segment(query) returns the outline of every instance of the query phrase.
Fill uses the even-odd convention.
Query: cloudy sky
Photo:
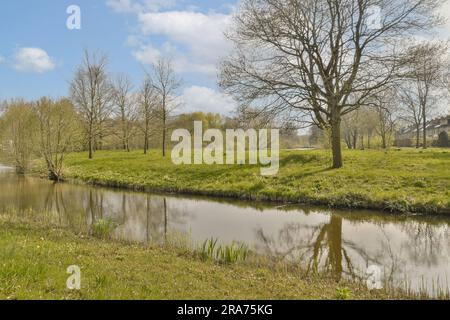
[[[137,85],[143,78],[143,67],[149,65],[161,56],[169,57],[173,60],[176,70],[184,80],[184,86],[180,93],[185,103],[183,111],[199,110],[217,112],[225,114],[230,112],[234,106],[232,99],[222,94],[217,86],[217,63],[230,50],[230,46],[224,38],[223,33],[229,26],[232,14],[238,0],[40,0],[36,1],[24,0],[1,0],[0,8],[0,99],[4,99],[22,96],[32,100],[46,94],[55,97],[67,95],[68,85],[76,66],[80,63],[84,49],[104,51],[109,57],[111,73],[126,72]],[[67,15],[66,10],[71,5],[78,5],[81,9],[81,30],[68,30],[66,26]],[[445,37],[450,35],[450,25],[439,34]],[[450,6],[446,6],[445,13],[450,16]]]

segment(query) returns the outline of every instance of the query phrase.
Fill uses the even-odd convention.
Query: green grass
[[[92,235],[99,238],[106,238],[110,237],[111,234],[118,225],[114,222],[108,219],[100,219],[93,224],[92,229]]]
[[[203,260],[216,261],[216,262],[228,264],[246,260],[249,254],[249,249],[245,244],[241,244],[233,243],[230,245],[223,245],[219,246],[217,245],[218,241],[217,239],[209,239],[204,241],[199,250],[201,256]]]
[[[147,191],[157,191],[229,197],[253,200],[261,200],[326,205],[331,207],[376,209],[394,212],[410,212],[450,214],[450,149],[431,149],[427,150],[403,149],[386,152],[376,150],[344,151],[344,168],[336,170],[330,169],[330,152],[325,150],[309,151],[281,151],[280,170],[278,176],[262,177],[258,166],[200,165],[173,165],[169,156],[164,159],[156,149],[146,156],[139,150],[128,153],[121,151],[102,151],[95,153],[95,160],[88,160],[86,152],[67,155],[65,177],[103,186],[122,187]]]
[[[308,276],[296,267],[277,264],[267,265],[260,263],[241,262],[234,264],[221,264],[210,261],[204,261],[198,253],[167,247],[146,247],[139,245],[108,241],[80,234],[75,234],[67,230],[46,225],[38,221],[31,222],[0,215],[0,299],[350,299],[383,299],[401,296],[396,294],[391,296],[385,292],[369,292],[362,284],[339,282],[325,276],[312,275]],[[81,267],[81,291],[71,291],[66,288],[66,282],[69,275],[66,271],[71,264]]]

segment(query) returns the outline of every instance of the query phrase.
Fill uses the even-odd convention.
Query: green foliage
[[[248,256],[249,252],[248,246],[244,244],[239,244],[233,243],[230,245],[226,245],[218,246],[218,239],[208,239],[201,245],[200,250],[200,255],[203,260],[207,260],[214,261],[221,263],[230,264],[246,260]]]
[[[214,239],[210,238],[212,239],[205,240],[200,248],[200,255],[203,260],[214,260],[215,258],[215,253],[217,250],[216,248],[218,239]]]
[[[437,145],[439,147],[450,147],[450,143],[448,133],[444,131],[440,133],[438,138]]]
[[[337,288],[336,291],[336,299],[341,300],[347,300],[352,299],[353,295],[351,290],[348,288]]]
[[[19,99],[9,102],[6,106],[5,112],[1,115],[0,142],[0,149],[5,152],[7,160],[15,165],[17,173],[23,174],[27,172],[32,158],[35,151],[35,147],[38,143],[36,132],[37,132],[38,125],[35,117],[32,111],[32,105],[29,103]]]
[[[248,247],[244,244],[239,244],[233,243],[232,245],[220,246],[217,251],[216,254],[216,260],[223,263],[235,263],[240,261],[244,261],[248,258],[249,251]]]

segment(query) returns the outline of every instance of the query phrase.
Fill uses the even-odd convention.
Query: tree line
[[[13,160],[19,173],[27,171],[34,156],[42,157],[45,161],[51,179],[57,180],[61,179],[64,156],[67,152],[84,150],[88,152],[89,159],[93,158],[96,150],[109,149],[122,149],[129,152],[132,148],[143,148],[146,154],[150,147],[159,146],[166,157],[167,139],[169,128],[174,122],[174,113],[180,104],[178,90],[182,81],[175,73],[170,60],[162,58],[145,72],[145,77],[139,87],[135,88],[126,74],[112,75],[107,70],[108,62],[106,55],[85,51],[82,63],[77,68],[69,87],[69,96],[61,99],[42,98],[37,101],[28,101],[17,99],[2,102],[0,112],[0,130],[2,151]],[[204,117],[215,117],[209,114]]]
[[[435,105],[432,98],[442,77],[442,66],[444,54],[448,52],[446,44],[423,40],[446,21],[439,13],[446,1],[437,0],[243,0],[234,19],[234,25],[227,34],[236,49],[221,64],[220,83],[224,90],[235,97],[243,108],[256,108],[269,117],[280,117],[299,123],[314,125],[325,133],[329,138],[333,161],[333,169],[343,167],[342,147],[343,121],[351,122],[351,117],[364,108],[374,106],[379,118],[383,118],[382,136],[391,130],[389,121],[392,103],[383,103],[394,89],[396,98],[400,98],[402,104],[409,105],[413,110],[405,109],[403,118],[422,127],[423,134],[422,139],[426,140],[427,111]],[[374,16],[374,8],[378,9],[378,15]]]
[[[50,179],[58,180],[62,179],[64,158],[68,152],[87,151],[88,159],[93,159],[97,150],[115,149],[129,152],[133,149],[142,149],[146,155],[151,147],[160,149],[163,157],[167,155],[168,139],[173,129],[184,128],[193,131],[193,121],[202,121],[204,129],[213,128],[224,130],[243,127],[246,121],[240,113],[233,116],[224,116],[217,114],[200,112],[184,113],[176,112],[182,103],[177,95],[182,82],[174,71],[170,60],[160,59],[150,70],[146,70],[142,83],[136,88],[126,74],[111,75],[108,71],[108,61],[105,55],[85,51],[82,63],[77,68],[70,84],[68,97],[57,99],[44,97],[36,101],[27,101],[23,99],[14,99],[2,102],[0,108],[0,142],[1,150],[15,165],[17,173],[24,173],[28,171],[33,160],[38,157],[45,161]],[[296,140],[296,131],[285,129],[282,135],[293,144]]]

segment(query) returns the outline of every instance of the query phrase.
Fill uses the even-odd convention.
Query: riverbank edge
[[[312,197],[303,195],[289,196],[278,195],[274,196],[258,193],[246,193],[245,190],[222,192],[224,191],[214,189],[210,190],[204,190],[171,186],[157,187],[147,184],[142,184],[128,183],[121,181],[96,177],[85,172],[72,174],[70,165],[66,165],[64,171],[62,182],[88,185],[141,192],[174,195],[183,195],[213,197],[220,199],[239,200],[253,202],[262,202],[284,205],[298,205],[317,206],[330,209],[359,210],[381,211],[381,212],[395,216],[401,215],[412,216],[441,216],[450,217],[450,207],[445,207],[437,206],[433,203],[408,203],[403,199],[371,199],[361,194],[348,193],[341,196],[333,196],[329,197],[322,195],[319,197]],[[49,180],[48,175],[43,163],[40,161],[35,161],[30,170],[26,175],[38,177]]]
[[[221,300],[232,299],[244,300],[249,299],[297,299],[301,300],[314,299],[339,300],[356,299],[373,300],[387,299],[391,300],[420,298],[405,293],[400,290],[385,290],[369,291],[363,282],[336,281],[333,277],[322,274],[308,275],[297,266],[292,266],[278,262],[244,262],[232,264],[221,264],[202,260],[195,251],[170,247],[145,247],[144,245],[108,239],[100,239],[75,233],[65,228],[46,225],[37,222],[6,219],[0,214],[1,243],[9,256],[8,263],[18,263],[22,254],[26,256],[34,255],[33,263],[28,265],[24,279],[15,278],[14,282],[19,284],[17,291],[12,289],[0,291],[0,299],[44,299],[57,297],[67,299],[87,299],[96,298],[107,299],[120,297],[125,299],[136,298],[115,290],[136,287],[136,284],[120,282],[129,279],[129,263],[144,266],[145,273],[136,272],[131,279],[145,278],[150,274],[155,274],[148,269],[154,268],[156,272],[176,272],[178,266],[194,270],[203,269],[202,273],[210,275],[221,283],[230,284],[223,290],[217,287],[217,292],[207,296],[196,291],[196,287],[183,282],[183,278],[175,278],[174,288],[170,287],[175,296],[164,296],[163,299],[217,299]],[[78,293],[64,289],[66,275],[64,267],[65,259],[79,264],[82,269],[84,289]],[[52,283],[52,290],[43,287],[37,294],[36,289],[20,285],[21,281],[29,285],[30,281],[25,277],[29,274],[34,275],[42,272],[42,265],[50,266],[40,275]],[[63,284],[56,288],[53,279],[50,281],[54,266],[58,265],[58,280]],[[98,282],[98,279],[108,279],[103,281],[111,286],[106,290],[101,290],[90,284]],[[104,271],[101,266],[115,266],[113,272],[117,287],[109,279],[110,270]],[[200,278],[197,287],[209,286],[212,281],[209,276]],[[70,255],[66,255],[67,247],[71,250]],[[163,267],[154,261],[159,259]],[[193,281],[190,275],[186,282]],[[284,284],[285,291],[280,290]],[[0,287],[7,288],[5,283]],[[70,256],[76,257],[74,262]],[[14,247],[19,250],[9,250]],[[101,261],[96,257],[102,257]],[[228,278],[232,274],[234,278]],[[154,284],[159,288],[160,284]]]
[[[238,192],[230,192],[224,193],[219,190],[198,190],[187,188],[163,187],[156,187],[143,184],[130,184],[118,181],[97,178],[92,176],[86,176],[82,177],[68,173],[64,177],[64,182],[76,184],[81,184],[140,192],[149,193],[156,193],[174,195],[184,195],[214,197],[224,199],[249,201],[254,202],[263,202],[286,205],[306,205],[326,207],[330,209],[339,209],[360,210],[381,211],[387,214],[398,215],[408,215],[415,216],[419,215],[428,216],[450,216],[450,208],[442,208],[428,203],[422,204],[407,205],[400,199],[377,201],[357,195],[348,195],[344,198],[323,198],[303,197],[295,199],[290,197],[272,197],[267,195],[257,194],[250,194]]]

